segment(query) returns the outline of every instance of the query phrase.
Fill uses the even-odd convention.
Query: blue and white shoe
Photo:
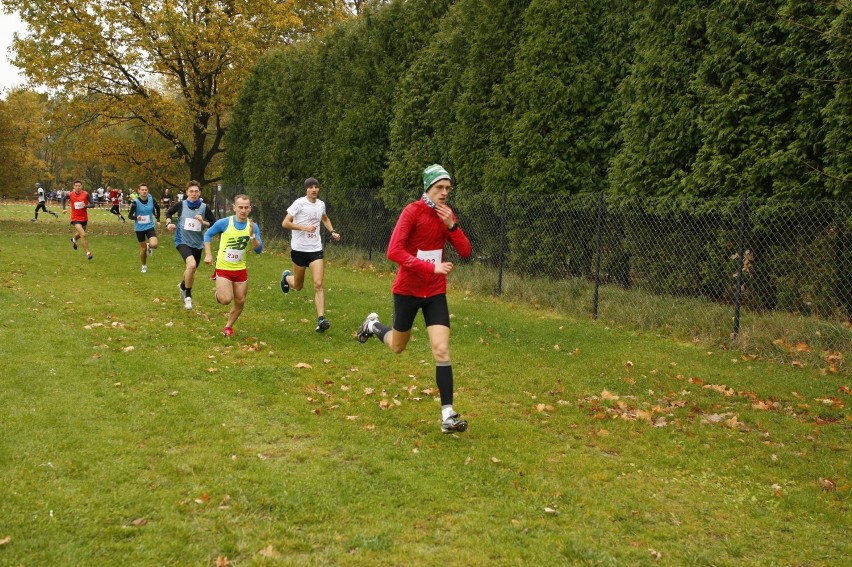
[[[284,270],[281,278],[280,285],[281,289],[284,293],[288,293],[290,289],[289,283],[287,281],[287,277],[291,275],[291,270]]]

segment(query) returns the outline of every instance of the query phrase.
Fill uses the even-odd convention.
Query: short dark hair
[[[317,186],[318,188],[320,184],[317,179],[313,177],[308,177],[304,182],[304,188],[306,189],[312,186]]]

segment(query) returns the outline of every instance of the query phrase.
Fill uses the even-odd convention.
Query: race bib
[[[152,218],[148,215],[137,215],[136,219],[140,224],[142,223],[146,223],[150,222],[150,218]]]
[[[185,218],[184,223],[183,229],[189,231],[199,232],[202,230],[202,226],[201,222],[193,218]]]
[[[438,265],[442,260],[442,254],[443,250],[440,249],[436,250],[418,250],[417,255],[416,255],[418,259],[423,260],[430,263],[434,265]]]
[[[86,204],[78,201],[79,202],[74,202],[74,208],[80,210],[78,209],[82,209],[86,208]]]
[[[243,261],[245,250],[226,248],[224,257],[225,261],[232,263],[239,263]]]

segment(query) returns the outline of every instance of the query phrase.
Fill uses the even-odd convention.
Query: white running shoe
[[[141,269],[141,273],[147,273],[147,265],[142,265]]]
[[[468,424],[466,420],[462,420],[460,414],[455,413],[442,421],[441,427],[444,434],[460,433],[467,430]]]
[[[357,340],[362,343],[366,342],[370,337],[374,335],[370,328],[372,322],[378,322],[378,315],[374,312],[368,315],[356,333]]]
[[[184,302],[184,306],[186,310],[191,310],[193,306],[192,305],[192,298],[190,297],[185,297]]]

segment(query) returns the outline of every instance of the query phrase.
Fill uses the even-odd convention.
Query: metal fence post
[[[503,188],[501,202],[500,225],[500,246],[499,251],[498,274],[497,294],[502,295],[502,285],[504,262],[505,253],[506,211],[506,204],[507,192]]]
[[[598,315],[599,296],[600,274],[601,255],[602,243],[602,233],[604,197],[604,193],[602,190],[599,195],[597,216],[596,239],[594,279],[593,310],[593,319],[597,321]]]
[[[733,339],[734,343],[739,340],[740,321],[741,299],[743,279],[743,273],[745,250],[745,236],[747,220],[747,196],[743,195],[741,203],[740,213],[739,244],[737,268],[737,279],[734,302],[734,316]]]
[[[372,263],[373,240],[375,224],[374,209],[374,198],[370,194],[369,201],[369,222],[368,245],[368,260]]]

